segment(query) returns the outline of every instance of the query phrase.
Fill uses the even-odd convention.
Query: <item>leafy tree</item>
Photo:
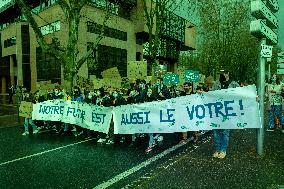
[[[199,52],[199,64],[202,64],[202,70],[207,75],[215,75],[221,69],[226,69],[230,71],[231,78],[237,80],[251,80],[253,83],[256,79],[257,57],[258,42],[249,32],[249,24],[252,18],[250,14],[250,2],[246,0],[233,1],[219,0],[198,0],[198,10],[200,22],[200,30],[201,40]]]

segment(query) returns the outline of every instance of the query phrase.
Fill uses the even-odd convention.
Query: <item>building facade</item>
[[[145,14],[143,8],[141,0],[128,0],[127,3],[115,3],[105,0],[94,0],[83,7],[81,18],[79,25],[79,35],[78,44],[79,54],[88,51],[91,45],[98,36],[106,15],[106,6],[111,7],[111,16],[104,28],[104,37],[97,49],[94,53],[79,70],[79,75],[94,75],[100,77],[101,71],[113,67],[118,67],[121,77],[127,77],[127,62],[131,61],[147,59],[148,29],[144,18]],[[34,31],[26,20],[21,14],[19,7],[13,1],[0,9],[0,39],[1,43],[0,48],[0,93],[6,93],[8,88],[12,85],[22,85],[29,89],[36,90],[36,82],[50,80],[53,82],[61,82],[63,79],[63,72],[61,64],[56,58],[44,53],[38,45]],[[178,57],[180,51],[186,51],[195,49],[196,28],[188,21],[180,17],[169,11],[166,17],[167,21],[164,25],[158,56],[160,63],[168,65],[168,71],[174,71]],[[60,43],[64,46],[68,40],[68,24],[62,11],[56,0],[29,0],[29,6],[33,8],[34,17],[46,41],[50,43],[54,37],[58,38]],[[96,67],[90,66],[94,63],[98,63]]]

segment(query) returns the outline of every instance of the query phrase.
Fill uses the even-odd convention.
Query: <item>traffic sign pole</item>
[[[258,93],[260,101],[259,102],[259,108],[260,112],[261,122],[262,127],[258,129],[257,130],[257,152],[259,155],[263,155],[264,134],[264,106],[265,88],[265,70],[266,58],[262,57],[260,52],[259,50],[258,67]],[[266,44],[266,39],[264,38],[263,37],[260,41],[259,49],[260,48],[261,50],[261,46]]]

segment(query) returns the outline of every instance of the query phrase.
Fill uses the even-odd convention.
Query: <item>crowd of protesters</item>
[[[182,85],[178,86],[173,85],[169,87],[165,85],[162,78],[158,78],[155,83],[148,83],[144,80],[137,79],[135,82],[131,83],[127,89],[123,88],[117,89],[113,88],[106,90],[102,88],[91,90],[80,88],[76,86],[71,90],[67,91],[57,86],[53,89],[48,90],[46,94],[41,91],[37,91],[33,94],[28,92],[23,89],[19,91],[24,91],[21,100],[27,101],[35,103],[42,102],[47,100],[60,99],[76,101],[107,107],[114,106],[163,100],[198,93],[207,92],[213,90],[225,89],[229,87],[237,87],[240,85],[236,82],[230,82],[228,73],[223,72],[220,76],[220,80],[214,81],[212,76],[206,78],[204,83],[200,83],[197,85],[193,85],[193,83],[186,82]],[[133,146],[139,145],[139,138],[143,137],[148,139],[148,145],[146,152],[150,152],[153,148],[164,140],[162,134],[149,134],[117,135],[113,135],[113,121],[111,122],[110,129],[108,134],[101,133],[84,128],[76,125],[54,121],[34,121],[30,118],[26,118],[24,123],[25,131],[23,135],[28,135],[28,126],[32,125],[34,135],[41,129],[54,129],[58,134],[65,135],[83,136],[87,138],[96,137],[98,143],[113,144],[124,143]],[[223,158],[226,156],[226,151],[229,140],[229,130],[214,130],[214,143],[215,151],[212,157]],[[174,133],[175,138],[177,143],[182,143],[188,140],[197,141],[199,136],[205,132],[185,132],[183,133]]]

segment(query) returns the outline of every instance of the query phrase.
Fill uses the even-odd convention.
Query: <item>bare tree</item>
[[[174,11],[174,10],[177,6],[177,4],[175,0],[142,0],[145,17],[146,25],[148,29],[149,33],[148,44],[148,64],[156,66],[155,65],[159,49],[160,48],[161,38],[163,30],[164,22],[166,22],[166,17],[167,11]]]
[[[21,9],[22,13],[26,18],[36,35],[37,41],[44,52],[49,54],[57,58],[61,63],[63,67],[64,78],[67,82],[67,86],[73,88],[74,77],[78,72],[80,68],[93,53],[95,48],[97,47],[104,36],[104,28],[110,16],[109,12],[109,8],[107,6],[107,11],[100,34],[98,36],[90,49],[90,50],[79,56],[78,43],[79,29],[79,25],[81,17],[85,15],[82,12],[83,7],[87,5],[90,0],[58,0],[58,3],[64,14],[66,21],[68,24],[68,40],[66,45],[64,46],[59,43],[59,39],[52,37],[52,43],[48,44],[45,40],[43,35],[34,17],[35,15],[31,10],[30,6],[27,6],[26,1],[22,0],[15,0]]]

